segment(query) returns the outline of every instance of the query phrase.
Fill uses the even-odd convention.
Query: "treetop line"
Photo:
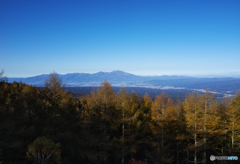
[[[205,94],[193,93],[188,93],[183,101],[174,101],[163,92],[153,100],[146,92],[145,97],[138,97],[135,92],[129,93],[124,87],[116,94],[114,90],[109,82],[103,81],[100,88],[83,99],[74,99],[69,92],[65,91],[61,79],[54,71],[45,82],[45,88],[39,88],[21,83],[8,83],[3,80],[0,83],[0,153],[0,160],[4,163],[27,163],[31,162],[36,163],[109,163],[136,163],[140,164],[147,163],[178,163],[211,163],[210,156],[240,156],[240,94],[238,93],[231,99],[226,99],[219,103],[215,99],[214,93],[206,92]],[[232,163],[237,162],[233,160]],[[220,161],[223,163],[227,161]]]

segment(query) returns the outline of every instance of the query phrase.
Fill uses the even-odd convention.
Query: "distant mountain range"
[[[126,87],[142,87],[156,89],[180,89],[201,91],[204,92],[206,88],[218,94],[224,94],[224,96],[232,96],[236,91],[240,90],[240,78],[220,77],[222,78],[204,78],[185,76],[178,76],[174,75],[170,76],[165,75],[161,76],[139,76],[128,73],[121,71],[115,71],[111,72],[100,72],[92,74],[86,73],[71,73],[63,75],[59,74],[60,77],[65,85],[68,87],[100,86],[102,81],[107,80],[114,86],[119,87],[123,86]],[[18,82],[22,81],[23,83],[30,84],[38,86],[44,86],[44,82],[48,77],[49,75],[44,74],[42,75],[25,78],[8,78],[8,82],[12,83],[14,81]]]
[[[86,73],[71,73],[63,75],[59,74],[59,75],[63,82],[64,83],[68,86],[99,86],[102,81],[107,80],[111,83],[116,86],[127,85],[139,85],[139,83],[142,83],[146,81],[155,80],[171,80],[191,78],[192,77],[182,76],[165,76],[167,75],[161,76],[139,76],[128,73],[121,71],[115,71],[111,72],[100,72],[92,74]],[[43,85],[45,80],[49,75],[45,74],[37,76],[24,78],[8,78],[9,83],[10,82],[14,82],[14,81],[18,82],[22,81],[24,83],[31,84],[39,86],[39,85]]]

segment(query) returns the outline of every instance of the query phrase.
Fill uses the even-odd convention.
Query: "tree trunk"
[[[104,105],[104,164],[107,164],[107,153],[106,144],[107,130],[106,115],[106,102]]]
[[[147,164],[147,143],[145,143],[145,161]]]
[[[157,164],[159,164],[159,160],[160,152],[160,129],[158,128],[159,133],[158,136],[158,145],[157,158]]]
[[[178,141],[177,143],[177,164],[179,163],[179,152],[178,145]]]
[[[207,106],[207,102],[205,102],[205,108],[204,121],[204,164],[206,164],[206,118]]]
[[[163,125],[164,117],[163,119],[164,111],[164,104],[162,107],[162,125],[161,123],[162,127],[162,146],[161,144],[162,148],[162,151],[161,149],[162,153],[162,164],[164,164],[163,160],[164,162],[164,140],[163,129]]]
[[[122,132],[123,136],[122,137],[123,141],[122,146],[122,164],[124,164],[124,102],[123,105],[123,113],[122,111],[123,119],[122,128]]]
[[[195,131],[194,135],[195,145],[194,150],[195,148],[194,160],[194,164],[197,164],[197,149],[196,148],[197,144],[197,140],[196,127],[197,129],[196,122],[197,124],[196,115],[196,103],[195,106]]]
[[[231,150],[231,154],[233,157],[233,153],[234,139],[234,111],[232,114],[233,119],[232,124],[232,141]],[[230,162],[233,163],[233,161]]]
[[[227,143],[227,135],[226,124],[226,120],[225,123],[225,151],[224,156],[226,156],[226,151],[227,147],[226,149]]]

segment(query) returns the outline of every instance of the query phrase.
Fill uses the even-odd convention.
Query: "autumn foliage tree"
[[[71,105],[72,101],[72,98],[69,92],[64,91],[65,87],[66,86],[62,84],[62,81],[58,74],[55,72],[51,73],[50,73],[49,77],[45,80],[45,87],[42,91],[43,95],[44,93],[45,101],[45,105],[51,115],[54,116],[54,115],[63,113],[63,110],[67,109],[65,108],[70,108],[69,105]]]
[[[97,89],[97,93],[92,92],[92,93],[87,99],[87,106],[86,115],[88,118],[87,117],[85,121],[89,124],[87,125],[89,130],[94,130],[94,135],[91,136],[94,138],[89,138],[90,140],[89,142],[95,143],[96,148],[99,150],[98,156],[93,157],[90,152],[89,156],[92,156],[92,158],[99,158],[104,161],[105,164],[106,164],[109,157],[109,150],[111,146],[111,141],[110,143],[109,138],[113,137],[111,132],[115,131],[117,127],[115,125],[117,118],[115,118],[121,115],[116,115],[116,96],[114,91],[109,82],[105,81],[101,83],[101,88]]]
[[[121,89],[117,96],[117,106],[118,108],[121,112],[122,116],[121,120],[122,128],[122,138],[120,140],[122,145],[121,150],[122,148],[122,158],[121,156],[122,160],[122,164],[124,164],[125,148],[125,127],[128,120],[128,116],[127,118],[126,115],[127,112],[130,108],[130,97],[127,90],[125,89]]]
[[[239,91],[236,95],[236,97],[232,99],[229,108],[228,113],[229,119],[229,123],[228,128],[230,133],[231,143],[230,142],[231,147],[230,149],[231,155],[234,155],[234,153],[239,153],[240,151],[240,117],[240,93]]]
[[[171,140],[173,141],[175,138],[174,132],[178,125],[176,122],[177,118],[176,114],[176,109],[174,103],[174,101],[170,98],[163,92],[162,91],[161,95],[157,96],[154,102],[152,109],[152,120],[153,120],[155,124],[152,128],[156,141],[155,143],[157,152],[156,150],[155,160],[159,163],[170,163],[172,160],[173,152],[169,152],[171,145],[172,147],[173,142],[168,142]],[[168,132],[172,132],[172,134],[170,133]]]
[[[2,68],[2,71],[0,73],[0,82],[6,82],[7,81],[7,77],[3,76],[4,74],[4,70]]]
[[[53,162],[60,164],[61,162],[61,154],[60,145],[59,143],[55,144],[54,142],[49,139],[45,137],[38,137],[28,146],[27,157],[35,163],[38,164],[49,164]]]
[[[201,110],[200,112],[201,105],[199,101],[201,99],[201,95],[197,93],[193,93],[192,95],[190,94],[188,94],[184,101],[185,117],[186,118],[188,131],[192,132],[191,133],[191,138],[189,139],[194,141],[194,144],[188,146],[190,150],[194,150],[194,164],[196,164],[198,161],[197,155],[199,150],[199,146],[201,145],[202,141],[199,137],[199,133],[202,129],[200,128],[202,128],[200,124],[203,120],[202,119]]]

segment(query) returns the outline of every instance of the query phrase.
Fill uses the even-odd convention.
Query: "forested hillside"
[[[0,82],[0,162],[7,164],[49,163],[76,164],[131,164],[136,163],[161,164],[170,163],[174,164],[189,163],[213,163],[210,159],[210,155],[221,156],[236,156],[240,157],[240,93],[237,93],[235,97],[218,103],[212,93],[208,92],[201,94],[195,92],[187,95],[183,101],[174,101],[163,92],[159,95],[153,101],[147,93],[142,98],[137,96],[134,92],[130,93],[126,90],[122,89],[116,94],[110,83],[106,81],[102,82],[101,87],[91,94],[85,99],[76,99],[71,96],[70,92],[66,92],[58,75],[54,72],[45,82],[45,88],[41,88],[21,83],[15,83]],[[214,161],[217,163],[230,163],[230,161]],[[239,163],[239,160],[231,162]]]

